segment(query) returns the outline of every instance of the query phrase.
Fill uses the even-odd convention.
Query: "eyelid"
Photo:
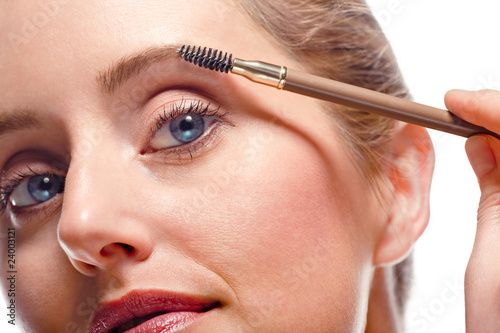
[[[46,156],[41,156],[39,151],[29,151],[20,152],[16,158],[9,162],[9,167],[2,170],[2,175],[0,181],[0,213],[8,206],[8,198],[16,186],[19,186],[20,183],[33,176],[38,175],[58,175],[64,178],[68,170],[63,164]]]
[[[188,147],[202,138],[211,133],[211,126],[206,128],[204,133],[198,138],[190,142],[158,150],[151,147],[151,141],[157,133],[173,119],[181,115],[186,114],[191,112],[196,113],[205,117],[214,117],[214,121],[223,122],[232,126],[235,126],[227,121],[220,119],[227,115],[228,111],[223,111],[221,106],[211,106],[215,104],[210,99],[191,93],[183,93],[180,98],[172,99],[155,109],[155,110],[149,117],[154,119],[150,121],[150,132],[148,140],[141,152],[142,155],[159,151],[176,153],[177,151],[178,155],[182,153],[179,149]]]
[[[64,191],[58,193],[48,200],[41,202],[23,206],[9,206],[11,195],[25,182],[29,181],[30,178],[39,175],[48,175],[52,176],[57,175],[63,178],[66,177],[59,172],[49,171],[51,172],[38,172],[31,170],[27,165],[29,172],[17,173],[16,179],[12,178],[8,180],[9,184],[1,186],[0,214],[4,213],[7,207],[11,207],[11,222],[14,227],[19,228],[31,223],[31,217],[38,214],[44,214],[43,218],[36,217],[35,225],[52,215],[61,204]]]
[[[186,101],[197,101],[199,100],[205,103],[213,105],[221,105],[216,96],[196,86],[177,85],[175,86],[168,86],[150,95],[149,101],[145,102],[142,106],[146,110],[152,110],[150,111],[146,111],[147,116],[144,122],[149,124],[163,108],[177,102]]]
[[[152,129],[151,133],[158,130],[163,124],[173,119],[178,116],[191,112],[196,113],[200,115],[209,117],[214,116],[221,117],[226,114],[219,115],[220,106],[214,108],[210,108],[211,104],[210,102],[205,102],[199,99],[187,100],[183,98],[180,100],[169,103],[170,111],[166,109],[167,105],[162,105],[163,112],[160,111],[159,116],[158,114],[157,119],[162,121],[157,121],[156,128]],[[185,105],[189,105],[187,109]]]

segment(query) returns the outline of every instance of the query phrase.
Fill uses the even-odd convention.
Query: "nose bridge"
[[[120,146],[110,138],[108,140],[98,137],[95,134],[82,136],[72,153],[70,167],[66,176],[65,199],[65,208],[71,208],[73,214],[84,216],[89,216],[91,214],[103,214],[110,213],[114,207],[108,203],[112,202],[117,203],[121,201],[119,197],[124,193],[115,189],[124,186],[122,171],[126,162],[120,151]]]
[[[58,234],[60,243],[75,267],[83,273],[88,274],[93,267],[104,267],[124,258],[142,260],[149,256],[152,247],[146,225],[143,223],[140,210],[134,197],[135,192],[130,190],[134,187],[133,171],[127,166],[134,164],[123,155],[120,145],[110,140],[84,141],[72,154],[70,166],[66,178],[63,208],[58,228]]]

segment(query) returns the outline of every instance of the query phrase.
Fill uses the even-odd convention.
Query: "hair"
[[[272,36],[280,47],[312,73],[339,81],[396,96],[409,99],[409,92],[405,84],[389,44],[379,25],[364,0],[297,0],[277,1],[255,0],[238,0],[254,21]],[[387,161],[382,154],[385,145],[390,139],[396,124],[394,120],[351,108],[325,103],[328,112],[335,118],[338,132],[346,142],[349,153],[367,181],[373,186],[378,179],[383,179]],[[394,281],[394,292],[402,315],[406,303],[412,274],[411,256],[393,267]]]

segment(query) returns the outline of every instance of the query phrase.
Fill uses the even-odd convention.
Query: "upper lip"
[[[108,333],[115,332],[117,328],[136,318],[143,318],[147,320],[164,313],[181,311],[202,312],[208,311],[220,305],[220,303],[212,299],[200,296],[182,294],[157,290],[147,290],[143,291],[135,290],[118,299],[98,305],[96,309],[88,331],[90,333]]]

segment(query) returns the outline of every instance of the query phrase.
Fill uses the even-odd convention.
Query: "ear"
[[[388,179],[389,190],[385,197],[389,211],[379,237],[374,254],[374,265],[379,266],[395,264],[406,258],[414,243],[420,236],[426,228],[430,214],[429,201],[430,187],[434,164],[434,152],[431,140],[427,132],[424,128],[414,125],[401,123],[397,128],[391,141],[387,144],[385,156],[390,164],[386,170],[386,179]]]

